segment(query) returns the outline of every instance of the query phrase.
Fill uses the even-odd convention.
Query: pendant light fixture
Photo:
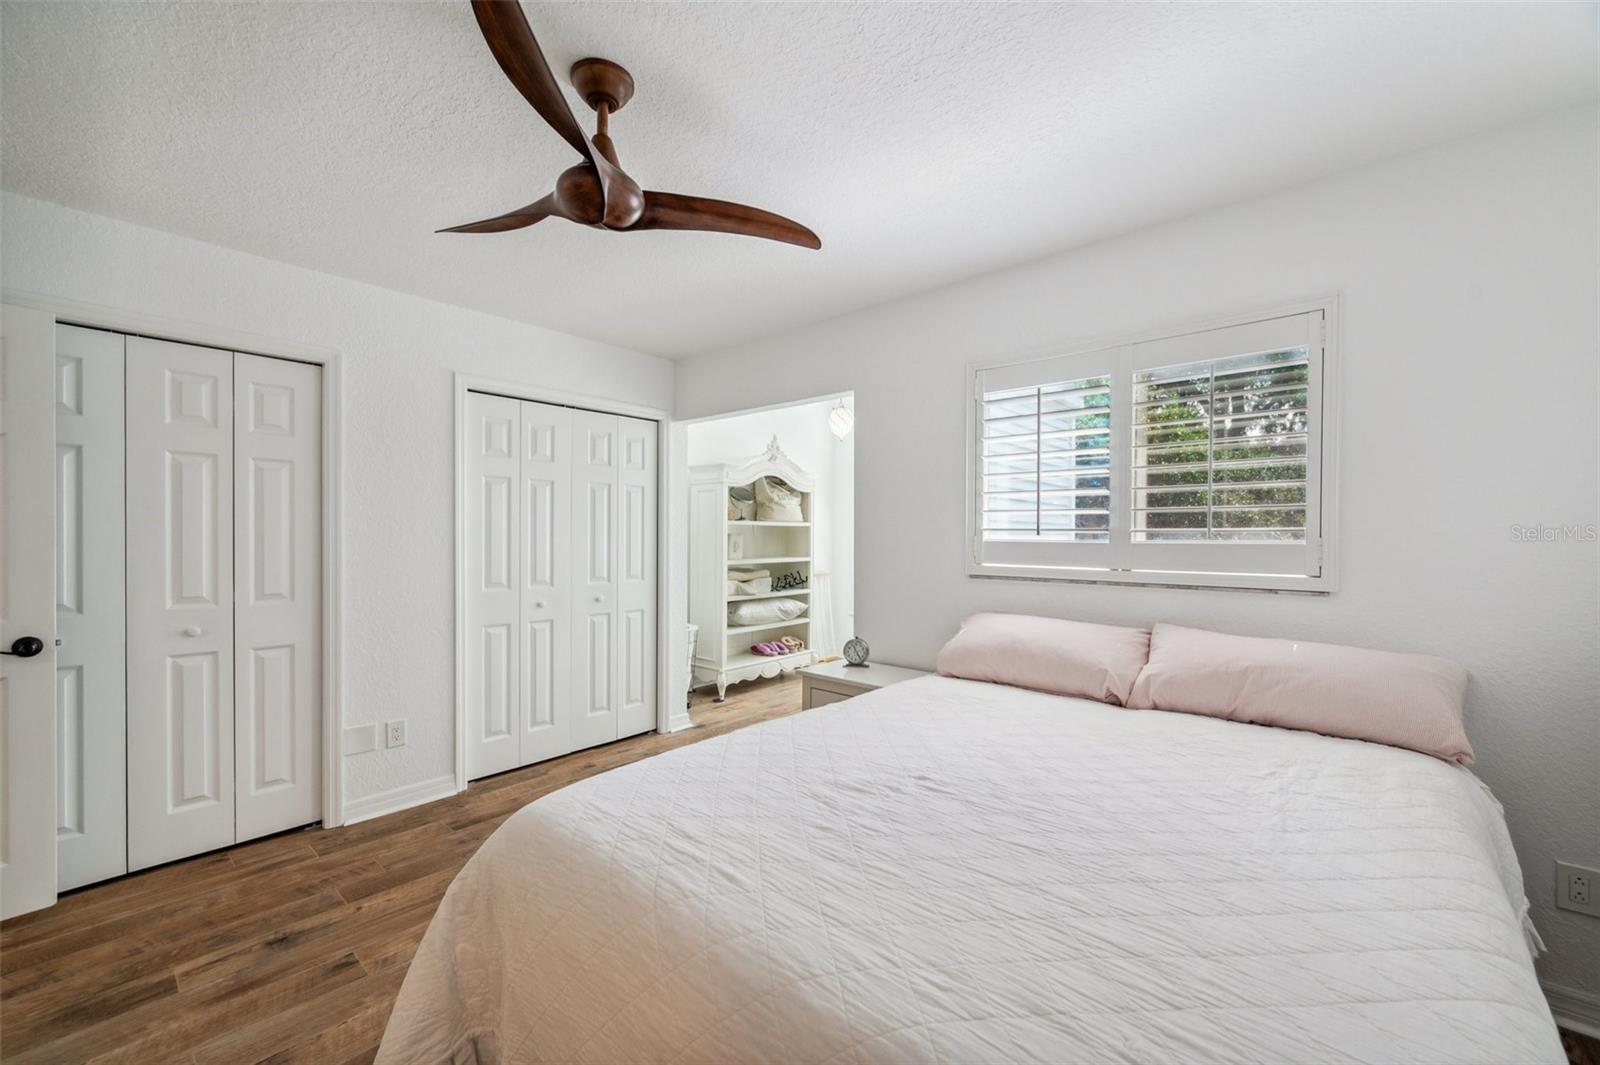
[[[846,406],[842,397],[828,415],[828,423],[830,430],[837,439],[844,440],[853,429],[854,421],[853,411]]]

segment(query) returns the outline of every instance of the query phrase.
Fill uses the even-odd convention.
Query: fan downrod
[[[628,71],[617,63],[601,58],[590,57],[578,61],[572,66],[569,75],[572,84],[592,109],[599,111],[603,103],[611,114],[620,110],[631,100],[634,90],[634,81]]]

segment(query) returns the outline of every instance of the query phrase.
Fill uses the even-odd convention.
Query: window
[[[1110,525],[1110,379],[1104,376],[986,394],[983,398],[983,477],[981,486],[984,536],[993,540],[1049,540],[1069,542],[1108,542]]]
[[[1305,347],[1139,371],[1133,374],[1132,539],[1138,542],[1305,542],[1306,498],[1307,403],[1309,355]]]
[[[1327,332],[1332,302],[1296,312],[1063,356],[977,369],[974,376],[973,490],[970,495],[972,574],[1322,591],[1333,587],[1323,528],[1330,527],[1331,482],[1324,478],[1331,437]]]

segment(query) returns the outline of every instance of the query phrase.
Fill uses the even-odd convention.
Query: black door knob
[[[7,654],[25,658],[39,655],[44,649],[44,643],[42,639],[32,636],[26,636],[13,640],[10,651],[0,651],[0,654]]]

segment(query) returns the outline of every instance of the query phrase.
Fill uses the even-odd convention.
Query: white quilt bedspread
[[[452,884],[412,964],[380,1050],[379,1062],[654,1061],[1565,1062],[1524,938],[1526,904],[1499,807],[1469,772],[1422,755],[1360,742],[1172,713],[1130,709],[933,676],[684,747],[569,786],[521,809],[485,843]]]

